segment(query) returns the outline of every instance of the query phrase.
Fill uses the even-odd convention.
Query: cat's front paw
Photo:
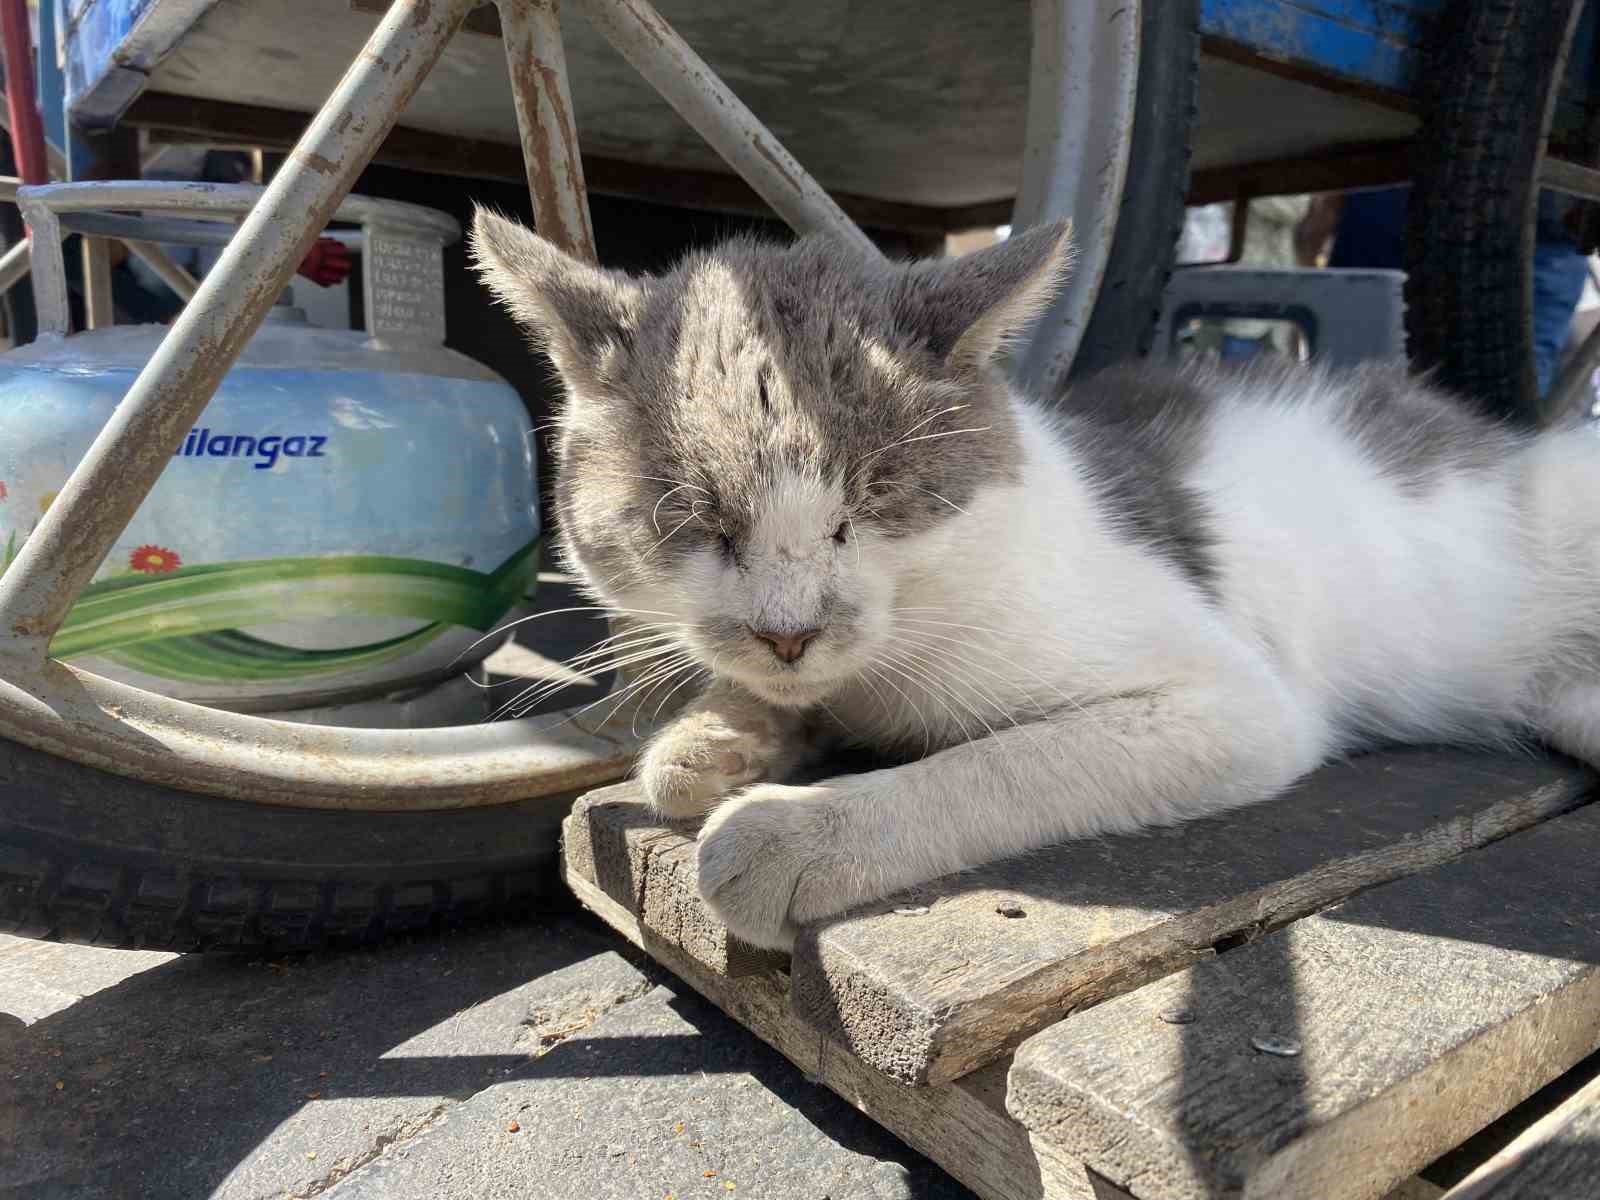
[[[757,786],[721,806],[707,821],[698,840],[698,880],[702,898],[733,935],[754,946],[790,950],[798,928],[870,899],[871,875],[848,843],[848,799],[836,788],[824,786],[800,787],[772,785]]]
[[[639,760],[638,776],[647,802],[665,817],[677,819],[698,816],[735,791],[762,778],[770,750],[760,738],[728,724],[707,713],[693,712],[669,724],[653,741]]]

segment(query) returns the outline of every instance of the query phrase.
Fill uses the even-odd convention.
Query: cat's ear
[[[1070,271],[1073,255],[1070,222],[1060,222],[1029,229],[983,250],[916,271],[915,285],[901,294],[899,321],[922,333],[932,349],[956,369],[972,369],[985,365],[1010,341],[1022,334],[1050,303]]]
[[[474,265],[485,285],[548,353],[572,391],[592,388],[605,377],[607,359],[628,345],[642,306],[643,288],[628,275],[581,262],[522,225],[480,207],[475,212],[468,247]]]

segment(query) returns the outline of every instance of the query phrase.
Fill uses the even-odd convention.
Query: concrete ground
[[[582,913],[564,913],[524,924],[397,942],[377,949],[285,959],[231,958],[109,951],[0,937],[0,1196],[55,1200],[328,1197],[336,1198],[593,1197],[638,1200],[742,1195],[799,1200],[955,1200],[971,1193],[778,1056]]]

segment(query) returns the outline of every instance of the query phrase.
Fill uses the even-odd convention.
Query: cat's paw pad
[[[724,797],[762,777],[762,748],[752,737],[719,723],[691,717],[669,726],[651,744],[641,757],[638,774],[646,802],[667,818],[684,818],[702,815]]]
[[[843,813],[837,794],[828,788],[761,785],[724,804],[709,819],[700,834],[697,859],[700,892],[707,905],[736,937],[754,946],[790,950],[798,927],[848,908],[854,890],[843,867],[842,838]]]

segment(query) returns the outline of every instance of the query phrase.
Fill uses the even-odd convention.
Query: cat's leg
[[[662,814],[674,818],[698,816],[735,790],[759,781],[784,779],[819,753],[816,733],[801,713],[772,707],[734,685],[718,679],[653,739],[641,757],[638,773],[647,801]]]
[[[1330,743],[1325,720],[1294,700],[1263,664],[1246,664],[1232,675],[1104,700],[946,750],[905,766],[836,778],[811,787],[758,786],[718,808],[701,831],[698,859],[701,894],[732,932],[755,945],[788,947],[798,927],[933,878],[1068,839],[1205,815],[1272,796],[1323,761]]]

